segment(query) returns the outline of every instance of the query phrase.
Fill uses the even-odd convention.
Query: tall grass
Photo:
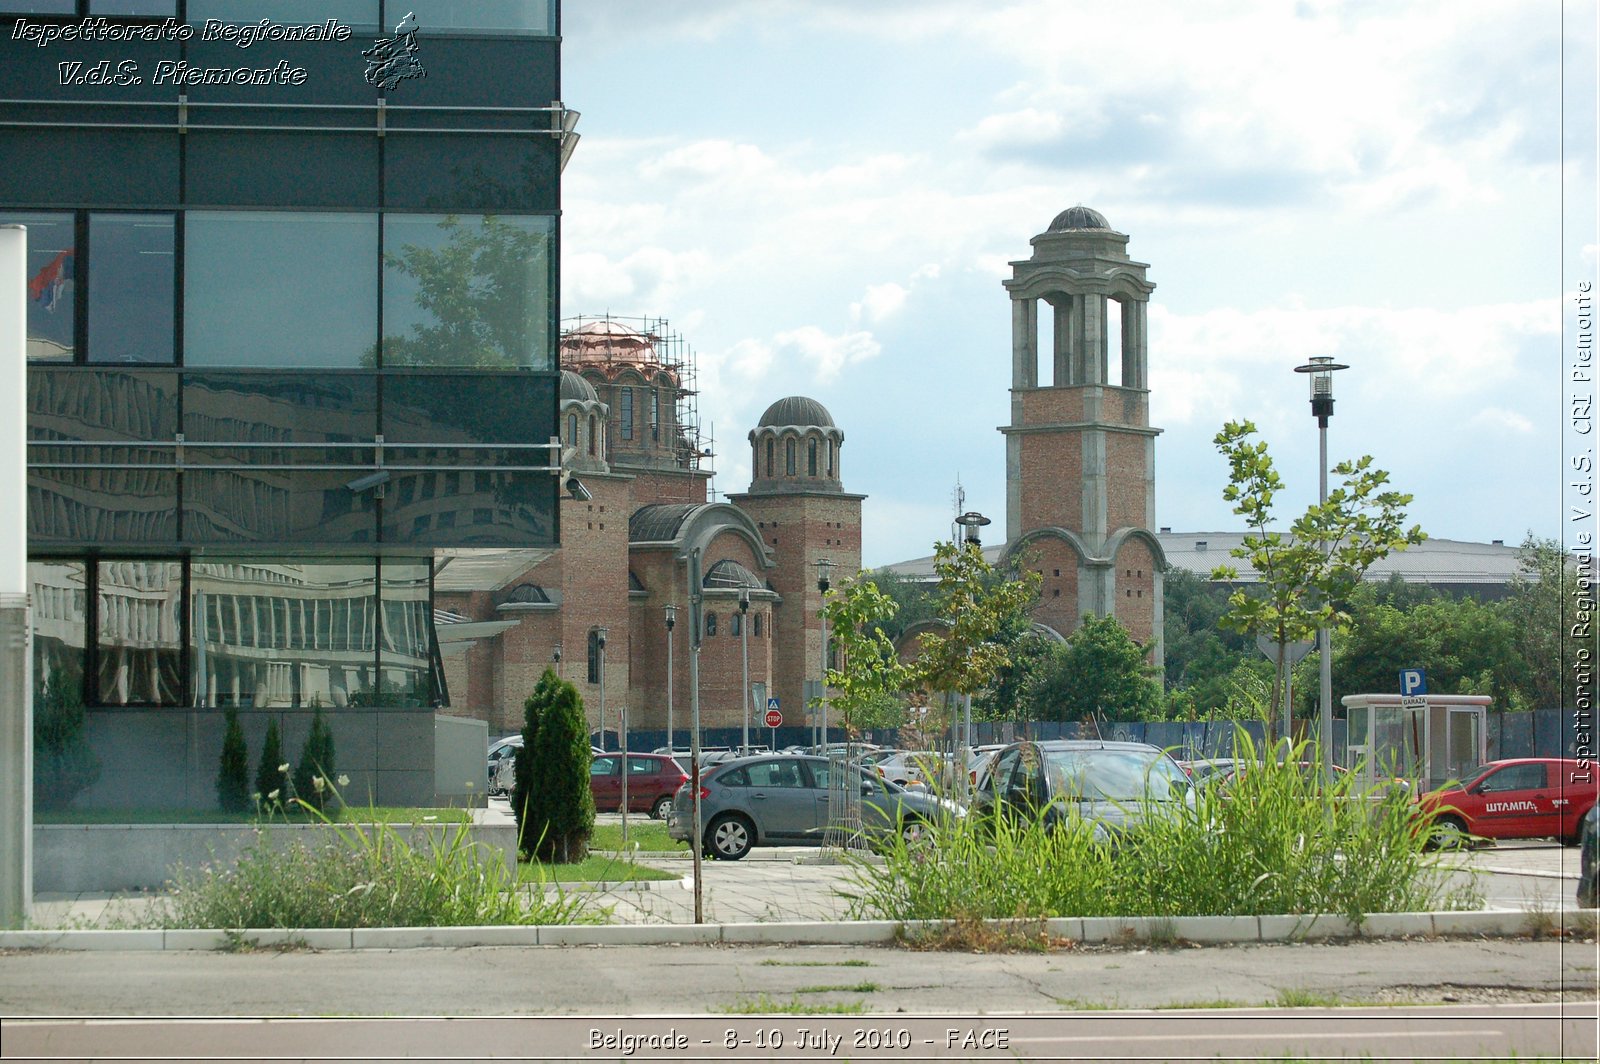
[[[416,845],[408,843],[391,824],[342,825],[323,818],[324,841],[313,845],[298,839],[274,840],[272,827],[258,829],[256,841],[233,863],[174,868],[171,892],[159,899],[141,923],[160,928],[345,928],[525,924],[563,924],[597,922],[603,914],[578,897],[521,887],[499,851],[473,839],[467,825],[429,825]]]
[[[1071,814],[1046,827],[1042,817],[1022,824],[997,816],[969,816],[934,825],[923,842],[888,841],[884,863],[854,868],[848,890],[852,917],[903,920],[1074,916],[1340,914],[1359,921],[1365,913],[1473,907],[1482,902],[1469,890],[1448,888],[1449,871],[1425,851],[1431,831],[1418,819],[1410,792],[1397,786],[1362,792],[1355,771],[1328,783],[1296,766],[1298,760],[1316,761],[1315,752],[1299,747],[1284,764],[1260,761],[1243,731],[1236,738],[1235,755],[1257,763],[1222,786],[1198,787],[1192,803],[1168,802],[1123,834],[1109,837],[1092,822]]]

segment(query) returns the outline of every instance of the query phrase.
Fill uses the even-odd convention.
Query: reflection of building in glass
[[[434,802],[434,714],[449,703],[433,610],[435,552],[555,548],[557,529],[550,440],[557,435],[555,354],[560,167],[572,133],[560,103],[556,3],[352,2],[340,17],[370,39],[414,11],[427,36],[429,78],[408,80],[399,100],[363,83],[362,40],[255,40],[251,55],[308,71],[303,84],[273,86],[146,84],[126,99],[59,83],[57,60],[13,38],[17,5],[0,14],[0,91],[27,120],[1,125],[0,221],[28,227],[28,515],[37,699],[84,705],[90,742],[106,771],[80,804],[181,807],[212,804],[223,709],[238,709],[253,751],[272,714],[294,758],[316,708],[326,710],[355,801]],[[235,42],[128,39],[120,56],[150,70],[163,62],[237,67]],[[175,8],[190,21],[322,23],[318,5],[193,1]],[[517,78],[479,77],[485,47]],[[97,4],[77,3],[74,14],[137,22]]]

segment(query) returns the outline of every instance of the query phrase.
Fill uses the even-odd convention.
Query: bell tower
[[[1149,426],[1147,304],[1154,285],[1145,278],[1148,265],[1127,256],[1128,236],[1113,229],[1101,213],[1079,205],[1060,213],[1045,232],[1032,238],[1033,256],[1012,263],[1013,277],[1003,282],[1012,302],[1011,424],[1000,429],[1007,443],[1007,558],[1043,572],[1042,599],[1035,618],[1065,637],[1086,614],[1113,615],[1161,661],[1161,596],[1164,556],[1154,534],[1154,442],[1160,430]]]

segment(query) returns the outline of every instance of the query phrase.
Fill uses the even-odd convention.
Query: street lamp
[[[827,730],[827,709],[826,694],[828,663],[828,635],[825,609],[821,616],[821,677],[818,688],[819,698],[820,739],[818,744],[825,753],[828,743]],[[825,608],[826,595],[831,585],[830,577],[833,564],[831,560],[823,558],[816,562],[818,576],[817,585],[820,600]]]
[[[981,551],[980,529],[992,523],[990,519],[975,511],[967,511],[955,519],[963,529],[965,544],[976,550]],[[970,757],[972,742],[971,693],[964,693],[964,704],[963,742],[961,752],[961,763],[960,767],[963,781],[970,779],[966,772],[965,766]]]
[[[748,588],[742,588],[738,604],[740,616],[740,625],[742,648],[743,674],[743,747],[747,751],[750,745],[750,690],[748,648],[748,613],[750,606],[750,593]]]
[[[1296,367],[1295,372],[1309,375],[1311,408],[1319,426],[1319,503],[1325,505],[1328,497],[1327,427],[1334,408],[1331,374],[1350,367],[1334,362],[1330,356],[1315,356],[1307,364]],[[1318,742],[1321,749],[1320,760],[1325,781],[1332,776],[1332,715],[1331,646],[1329,629],[1322,625],[1318,631],[1320,699],[1318,722]]]
[[[563,643],[560,641],[555,641],[552,647],[552,660],[554,669],[559,679],[563,650]]]
[[[594,630],[594,638],[597,651],[597,675],[599,683],[599,726],[600,745],[603,750],[606,745],[606,734],[604,725],[605,705],[605,650],[608,634],[608,628],[600,627]]]
[[[667,637],[667,740],[666,744],[670,750],[674,746],[673,733],[673,631],[676,621],[677,609],[676,605],[668,604],[664,608]]]

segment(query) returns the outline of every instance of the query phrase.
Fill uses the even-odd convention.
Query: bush
[[[289,796],[282,792],[288,783],[282,751],[280,732],[276,714],[269,716],[255,779],[255,799],[265,808],[282,807],[283,803]]]
[[[602,914],[580,898],[520,890],[499,851],[472,841],[467,825],[438,826],[429,842],[409,846],[390,824],[343,827],[326,822],[329,840],[318,846],[296,841],[284,846],[270,845],[271,826],[260,830],[256,841],[232,867],[175,868],[171,892],[162,898],[143,923],[160,928],[329,928],[594,923]]]
[[[1052,827],[989,816],[972,816],[933,826],[925,842],[890,841],[884,866],[855,869],[852,917],[895,920],[1101,916],[1340,914],[1359,922],[1364,914],[1475,906],[1479,900],[1468,891],[1448,888],[1449,870],[1424,852],[1431,834],[1419,820],[1410,792],[1400,788],[1361,794],[1354,771],[1328,785],[1293,762],[1316,759],[1303,745],[1282,765],[1268,762],[1242,773],[1224,787],[1201,787],[1193,805],[1178,804],[1113,840],[1098,837],[1092,822],[1070,815]],[[1242,728],[1235,735],[1236,756],[1253,759],[1255,750]]]
[[[547,669],[525,705],[524,747],[518,757],[513,806],[519,817],[519,846],[523,852],[546,862],[569,863],[584,860],[594,825],[595,809],[589,781],[591,750],[582,700],[575,687]]]
[[[231,708],[226,711],[226,728],[222,746],[216,788],[219,808],[226,812],[244,812],[251,808],[248,777],[249,771],[246,741],[235,710]]]
[[[34,764],[33,787],[35,808],[42,810],[66,809],[76,795],[93,784],[100,776],[100,763],[84,737],[85,717],[80,686],[67,670],[58,666],[51,668],[35,699],[33,741]]]
[[[314,710],[309,734],[294,772],[295,797],[321,812],[332,799],[334,794],[335,753],[333,737],[319,705]]]

